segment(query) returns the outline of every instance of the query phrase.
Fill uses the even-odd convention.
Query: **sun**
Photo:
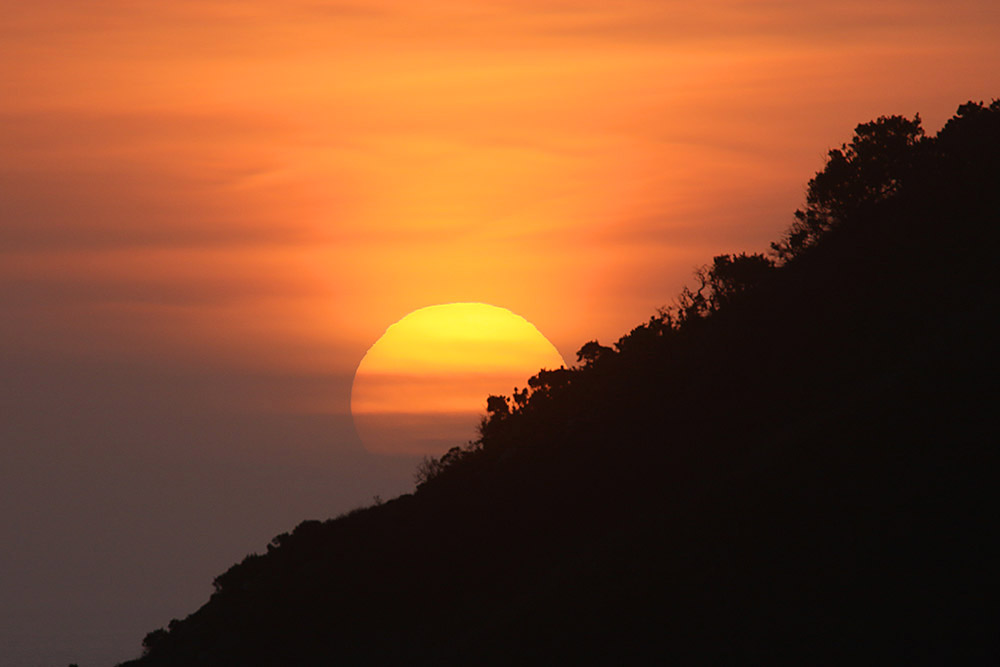
[[[425,307],[412,312],[390,326],[365,354],[355,374],[351,397],[351,411],[358,434],[368,451],[391,454],[440,454],[475,437],[479,418],[484,412],[488,394],[509,393],[514,386],[525,386],[527,379],[543,368],[557,368],[566,364],[558,351],[532,323],[507,309],[482,303],[451,303]]]

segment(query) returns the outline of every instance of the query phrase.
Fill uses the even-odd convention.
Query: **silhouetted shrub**
[[[883,116],[872,122],[859,124],[851,142],[829,152],[826,165],[808,184],[806,208],[795,211],[795,220],[781,241],[770,244],[779,259],[787,260],[816,244],[822,235],[833,226],[867,206],[883,200],[897,192],[912,174],[919,159],[919,148],[924,135],[919,114],[911,120],[901,116]]]
[[[602,345],[595,339],[584,344],[577,352],[577,361],[585,367],[591,367],[607,356],[614,353],[614,349],[610,347]]]

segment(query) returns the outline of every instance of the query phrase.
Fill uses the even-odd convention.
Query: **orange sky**
[[[985,63],[999,62],[996,3],[866,3],[630,2],[438,2],[178,2],[142,7],[126,2],[5,3],[3,98],[4,279],[22,286],[28,345],[59,345],[36,332],[61,321],[82,325],[81,336],[101,338],[110,326],[124,339],[112,341],[115,353],[275,369],[347,373],[387,325],[417,307],[450,301],[483,301],[509,308],[533,321],[569,359],[579,344],[596,335],[609,342],[671,299],[695,266],[721,251],[761,249],[783,229],[827,146],[847,138],[854,123],[882,113],[922,113],[936,127],[965,98],[986,98],[1000,89]]]
[[[0,397],[5,401],[0,436],[0,490],[6,508],[37,508],[24,522],[22,558],[74,550],[75,525],[116,540],[152,517],[194,531],[188,543],[208,549],[203,534],[228,526],[215,560],[201,561],[147,535],[142,544],[172,563],[201,563],[196,580],[207,582],[227,565],[301,519],[410,487],[412,462],[397,465],[365,456],[347,417],[352,373],[384,328],[416,308],[445,302],[484,302],[510,309],[536,325],[569,361],[589,338],[611,343],[675,296],[695,267],[721,252],[764,250],[784,229],[829,148],[849,139],[854,125],[884,114],[920,112],[932,132],[962,103],[1000,96],[1000,4],[993,0],[771,0],[467,1],[175,0],[171,2],[0,0],[0,347]],[[42,600],[26,574],[0,583],[0,599]],[[72,570],[57,564],[35,573],[63,600]],[[75,492],[72,521],[46,490]],[[73,581],[99,581],[105,560]],[[3,556],[0,571],[20,570]]]

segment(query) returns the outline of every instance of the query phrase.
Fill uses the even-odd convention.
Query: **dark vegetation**
[[[305,522],[218,577],[211,600],[192,615],[146,636],[144,657],[129,665],[752,664],[997,664],[1000,660],[996,334],[997,248],[1000,202],[1000,104],[964,104],[936,137],[925,137],[918,118],[886,117],[858,126],[851,143],[830,152],[826,167],[809,182],[806,204],[769,254],[722,255],[696,274],[696,285],[610,347],[593,340],[582,346],[576,368],[541,371],[510,397],[490,397],[479,440],[422,465],[416,492],[329,522]]]

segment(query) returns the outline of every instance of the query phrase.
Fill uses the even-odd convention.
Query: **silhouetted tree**
[[[795,211],[795,220],[781,241],[772,243],[771,247],[780,259],[789,259],[815,243],[825,231],[863,207],[882,200],[896,193],[913,170],[917,157],[917,149],[924,134],[918,113],[912,120],[899,116],[883,116],[874,121],[857,125],[852,141],[828,152],[826,167],[809,182],[806,208]]]
[[[716,310],[759,285],[774,267],[773,261],[759,253],[751,254],[741,253],[737,255],[720,255],[715,257],[711,266],[707,268],[706,282],[710,290],[708,305],[711,310]]]
[[[503,395],[489,395],[487,398],[486,415],[481,419],[478,430],[482,439],[490,437],[511,414],[509,399]]]
[[[516,386],[512,394],[513,400],[517,409],[523,409],[527,404],[529,395],[529,391],[528,387],[519,390]]]
[[[602,345],[596,340],[591,340],[583,345],[577,352],[577,361],[585,367],[589,367],[593,366],[606,356],[615,352],[611,347]]]
[[[760,253],[737,255],[721,255],[714,257],[712,265],[705,265],[697,269],[694,275],[698,283],[696,288],[685,286],[677,298],[675,307],[665,311],[645,325],[646,331],[640,332],[633,330],[633,334],[654,332],[659,335],[675,327],[682,327],[717,311],[725,305],[757,286],[774,267],[774,262]]]
[[[682,327],[687,324],[699,319],[708,313],[709,307],[709,300],[704,293],[708,286],[707,267],[702,267],[695,272],[695,277],[700,282],[696,290],[684,285],[677,298],[674,310],[678,326]]]
[[[955,152],[970,153],[970,149],[976,149],[973,154],[995,163],[1000,157],[995,151],[982,149],[1000,142],[1000,99],[995,99],[988,106],[981,102],[968,102],[959,106],[955,116],[948,120],[937,136],[942,152],[946,154]]]
[[[417,489],[437,477],[446,467],[441,460],[435,457],[425,456],[418,465],[414,475],[414,479]]]
[[[553,370],[541,369],[536,375],[529,378],[528,383],[533,391],[533,396],[539,394],[547,394],[566,386],[571,382],[572,375],[572,371],[563,368]]]
[[[938,189],[947,188],[951,190],[963,189],[972,195],[964,200],[968,206],[988,202],[997,203],[1000,198],[1000,189],[994,177],[1000,165],[1000,152],[987,149],[1000,143],[1000,100],[994,100],[987,106],[982,103],[969,102],[960,106],[955,116],[946,123],[936,138],[936,148],[940,162],[932,177],[932,186]]]
[[[621,337],[615,344],[615,350],[624,355],[639,354],[641,350],[652,351],[658,341],[674,329],[675,322],[673,313],[666,309],[661,309],[658,314],[650,317],[648,321],[635,327],[627,334]]]
[[[501,418],[502,418],[510,414],[510,409],[507,397],[502,395],[490,395],[487,399],[487,407],[486,409],[491,418],[495,416]]]

